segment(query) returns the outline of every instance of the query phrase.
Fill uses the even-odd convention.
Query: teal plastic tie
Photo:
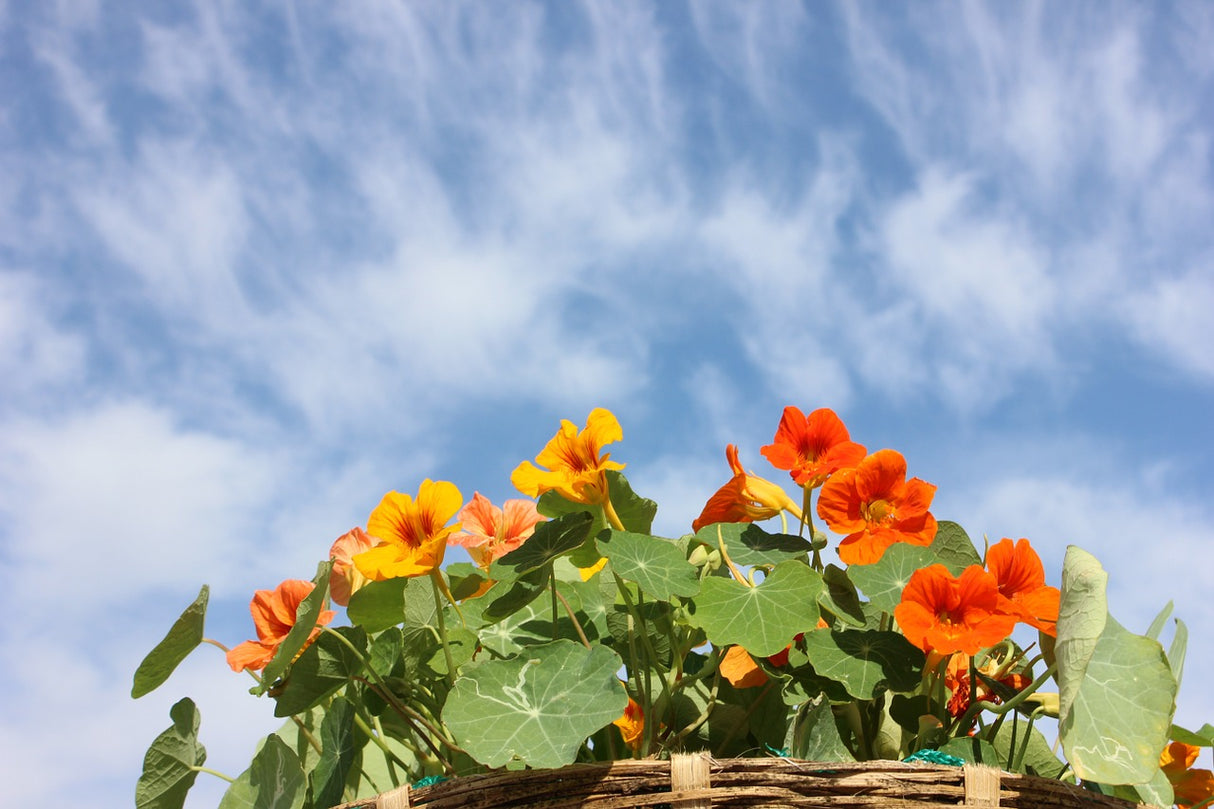
[[[439,775],[433,775],[424,777],[413,784],[413,789],[421,788],[440,783],[448,779],[446,777]]]
[[[790,757],[790,751],[786,748],[777,748],[765,742],[764,746],[767,751],[774,756],[785,758]]]
[[[959,767],[965,764],[965,760],[959,757],[942,752],[938,750],[926,749],[922,749],[912,754],[904,759],[905,762],[925,762],[938,765],[955,766]]]

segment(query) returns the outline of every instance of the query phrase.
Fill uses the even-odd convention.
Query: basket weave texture
[[[1059,781],[1010,773],[978,765],[957,767],[882,761],[855,763],[811,762],[780,758],[716,760],[704,754],[674,756],[670,761],[626,760],[603,764],[572,765],[556,770],[533,770],[472,775],[417,789],[405,786],[379,796],[344,804],[339,809],[546,809],[631,809],[638,806],[677,809],[713,809],[717,807],[849,807],[868,809],[922,809],[945,806],[1081,809],[1128,809],[1136,805]]]

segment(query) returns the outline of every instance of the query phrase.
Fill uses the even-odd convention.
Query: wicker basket
[[[713,807],[861,807],[868,809],[921,809],[944,806],[1092,809],[1127,809],[1136,805],[1059,781],[1009,773],[977,765],[956,767],[881,761],[848,764],[803,761],[781,758],[716,760],[705,754],[675,756],[671,761],[627,760],[604,764],[573,765],[556,770],[501,772],[463,777],[417,789],[405,788],[346,804],[338,809],[405,809],[410,806],[431,809],[629,809],[633,807],[668,807],[672,809],[709,809]]]

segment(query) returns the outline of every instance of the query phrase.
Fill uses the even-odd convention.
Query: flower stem
[[[440,569],[436,568],[431,571],[431,577],[440,641],[443,649],[448,671],[447,675],[449,683],[454,686],[456,676],[454,660],[450,650],[448,637],[446,631],[444,612],[444,607],[440,594],[440,590],[446,590],[446,585],[439,580],[442,575]]]
[[[607,522],[616,530],[623,531],[627,530],[615,510],[612,504],[609,496],[604,499],[603,504],[604,515]]]
[[[229,783],[234,783],[236,779],[213,769],[202,766],[190,766],[189,769],[195,772],[204,773],[215,776]]]

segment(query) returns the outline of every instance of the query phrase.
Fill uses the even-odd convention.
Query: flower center
[[[870,523],[880,523],[885,521],[894,517],[894,505],[885,500],[876,500],[865,504],[862,508],[862,512],[866,521]]]

